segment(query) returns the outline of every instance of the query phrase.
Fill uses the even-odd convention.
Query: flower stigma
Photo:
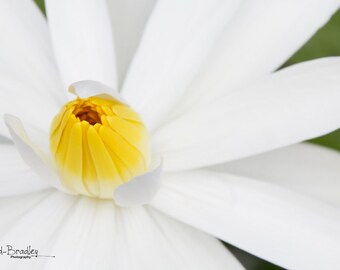
[[[82,99],[78,98],[65,104],[52,122],[50,133],[50,148],[58,170],[60,180],[65,188],[74,193],[94,197],[106,199],[112,198],[112,194],[117,187],[148,171],[150,164],[150,144],[148,132],[139,115],[127,105],[108,95],[99,95]]]

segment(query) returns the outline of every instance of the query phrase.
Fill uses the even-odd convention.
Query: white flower
[[[8,114],[5,119],[17,148],[28,165],[22,162],[13,145],[3,142],[0,146],[0,196],[0,244],[21,248],[31,245],[45,255],[55,255],[55,259],[12,260],[0,254],[0,265],[3,270],[13,266],[29,269],[243,269],[239,263],[216,237],[288,269],[339,269],[340,227],[339,200],[332,196],[339,184],[332,179],[338,176],[334,163],[323,162],[323,157],[338,163],[339,155],[318,147],[302,144],[253,157],[249,156],[302,141],[331,131],[340,126],[340,60],[336,58],[323,59],[301,64],[271,74],[322,25],[339,6],[339,1],[331,0],[239,1],[235,0],[183,1],[152,0],[130,1],[109,1],[110,14],[104,0],[46,0],[48,24],[30,0],[0,0],[0,61],[1,113]],[[53,118],[69,99],[66,88],[78,80],[83,87],[75,87],[79,94],[88,91],[91,97],[99,91],[83,80],[96,80],[118,90],[128,104],[141,115],[150,133],[155,155],[163,156],[164,162],[161,190],[149,205],[121,208],[109,200],[69,195],[53,188],[69,191],[60,181],[60,168],[49,158],[49,130]],[[0,125],[0,134],[9,137],[5,125]],[[144,185],[134,195],[141,196],[147,192]],[[111,95],[120,95],[109,89]],[[194,227],[179,223],[176,219]]]

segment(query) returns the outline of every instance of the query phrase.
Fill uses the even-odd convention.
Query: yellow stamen
[[[66,104],[55,117],[51,126],[50,147],[60,173],[60,177],[63,185],[72,192],[89,196],[103,198],[111,198],[116,187],[149,170],[150,160],[150,145],[147,131],[139,115],[126,105],[111,97],[94,96],[84,99],[79,98]]]

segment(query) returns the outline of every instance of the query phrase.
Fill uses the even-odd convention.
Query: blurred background
[[[340,9],[324,27],[319,30],[313,37],[282,66],[282,68],[297,63],[310,60],[317,58],[331,56],[340,56]],[[234,247],[225,243],[225,244],[243,264],[247,270],[282,270],[282,268],[260,259]],[[312,140],[311,142],[335,149],[340,150],[340,129],[332,133]],[[35,0],[35,1],[44,14],[45,12],[44,0]]]

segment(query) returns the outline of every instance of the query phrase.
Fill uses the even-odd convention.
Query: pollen
[[[58,170],[60,179],[64,187],[74,193],[99,198],[111,198],[114,191],[118,186],[149,170],[150,160],[150,144],[147,130],[138,114],[125,104],[109,96],[94,96],[84,99],[79,98],[64,105],[52,122],[50,133],[50,148]]]

